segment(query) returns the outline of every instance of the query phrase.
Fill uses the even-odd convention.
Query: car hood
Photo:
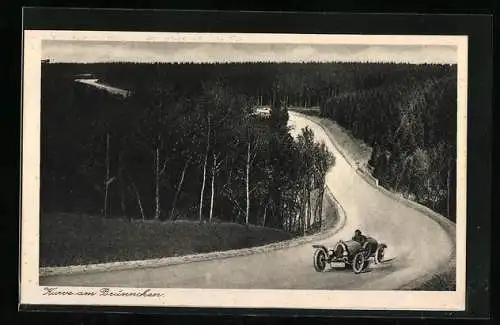
[[[346,246],[348,251],[351,251],[357,249],[361,247],[361,244],[359,242],[352,240],[347,240],[349,241],[344,241],[344,243]]]

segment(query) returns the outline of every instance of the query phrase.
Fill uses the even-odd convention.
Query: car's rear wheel
[[[314,267],[317,272],[322,272],[326,268],[327,260],[326,262],[327,258],[325,251],[321,249],[317,249],[314,254],[314,260],[313,258]]]
[[[385,250],[385,246],[384,245],[380,245],[377,249],[375,253],[374,259],[376,264],[382,263],[384,259]]]
[[[358,274],[362,272],[365,267],[365,264],[366,260],[364,252],[358,252],[354,257],[352,261],[352,268],[354,272],[354,273]]]

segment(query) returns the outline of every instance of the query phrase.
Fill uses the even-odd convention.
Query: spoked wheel
[[[354,272],[354,273],[358,274],[362,272],[365,266],[366,259],[365,258],[364,252],[358,252],[354,257],[352,263],[352,268]]]
[[[384,259],[385,250],[385,246],[384,245],[380,245],[377,249],[375,253],[374,259],[376,264],[382,263]]]
[[[325,254],[324,250],[320,249],[317,249],[314,254],[314,260],[313,258],[314,266],[315,270],[318,272],[322,272],[326,268],[327,260],[326,254]]]

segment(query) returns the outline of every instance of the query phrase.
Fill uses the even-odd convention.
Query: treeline
[[[77,211],[149,219],[215,219],[272,226],[293,231],[303,231],[321,214],[322,172],[334,160],[320,147],[312,144],[307,130],[296,142],[286,129],[287,107],[320,107],[323,116],[333,119],[374,148],[369,167],[383,186],[405,194],[454,220],[456,144],[456,65],[374,63],[314,63],[138,64],[134,63],[92,64],[54,64],[42,63],[42,131],[44,135],[42,169],[42,208],[49,210]],[[75,74],[91,73],[102,82],[132,91],[132,97],[120,98],[74,82]],[[271,118],[267,119],[249,113],[256,104],[272,106]]]
[[[133,65],[137,69],[143,71],[144,78],[113,74],[110,70],[120,71],[124,66],[110,64],[89,70],[84,65],[42,64],[42,121],[41,200],[42,210],[46,212],[65,211],[100,214],[104,217],[122,217],[147,220],[175,220],[180,218],[204,221],[226,221],[269,226],[296,233],[304,233],[321,226],[325,173],[334,163],[334,159],[324,145],[314,143],[311,131],[305,128],[297,140],[292,139],[287,127],[288,117],[285,99],[280,82],[275,79],[269,86],[270,118],[265,118],[255,114],[253,109],[260,99],[237,88],[224,71],[201,78],[188,75],[190,66],[185,65],[185,74],[170,74],[164,65]],[[74,81],[75,74],[97,72],[100,79],[118,86],[128,85],[133,92],[129,98],[113,96],[106,92]],[[189,82],[191,86],[184,89],[183,82]]]
[[[361,91],[343,93],[338,96],[331,97],[321,105],[321,114],[336,121],[342,126],[352,131],[353,135],[371,145],[373,149],[369,165],[373,175],[379,180],[379,184],[419,202],[455,221],[456,183],[456,159],[457,89],[456,66],[435,65],[431,70],[423,67],[407,71],[391,83],[387,83],[381,86],[369,87]]]
[[[44,64],[60,76],[71,78],[76,74],[92,73],[103,82],[137,92],[148,92],[148,86],[156,82],[170,88],[177,98],[197,96],[202,90],[201,80],[221,80],[230,85],[234,92],[254,98],[261,104],[269,105],[273,97],[272,89],[278,79],[283,98],[289,106],[309,107],[322,105],[326,99],[342,94],[391,85],[411,76],[416,82],[446,76],[454,68],[449,66],[426,64],[419,65],[388,63],[273,63],[247,63],[187,64],[165,63],[149,64],[122,62],[124,63],[60,64]]]

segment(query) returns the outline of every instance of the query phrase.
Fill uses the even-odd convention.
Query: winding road
[[[325,130],[320,125],[301,114],[290,112],[290,125],[295,136],[306,125],[314,131],[316,141],[323,141],[336,157],[336,164],[327,174],[326,184],[345,211],[346,218],[344,226],[329,238],[299,246],[245,256],[162,267],[89,273],[47,276],[40,279],[40,285],[81,286],[101,286],[163,288],[208,288],[231,289],[336,289],[385,290],[398,289],[418,278],[437,272],[446,267],[454,251],[455,240],[449,232],[429,216],[388,195],[362,178],[338,150]],[[388,247],[386,254],[387,262],[369,267],[366,272],[356,275],[352,271],[341,268],[328,269],[321,273],[315,271],[312,264],[313,252],[312,244],[319,244],[333,245],[338,239],[349,239],[357,227],[366,234],[386,243]]]

